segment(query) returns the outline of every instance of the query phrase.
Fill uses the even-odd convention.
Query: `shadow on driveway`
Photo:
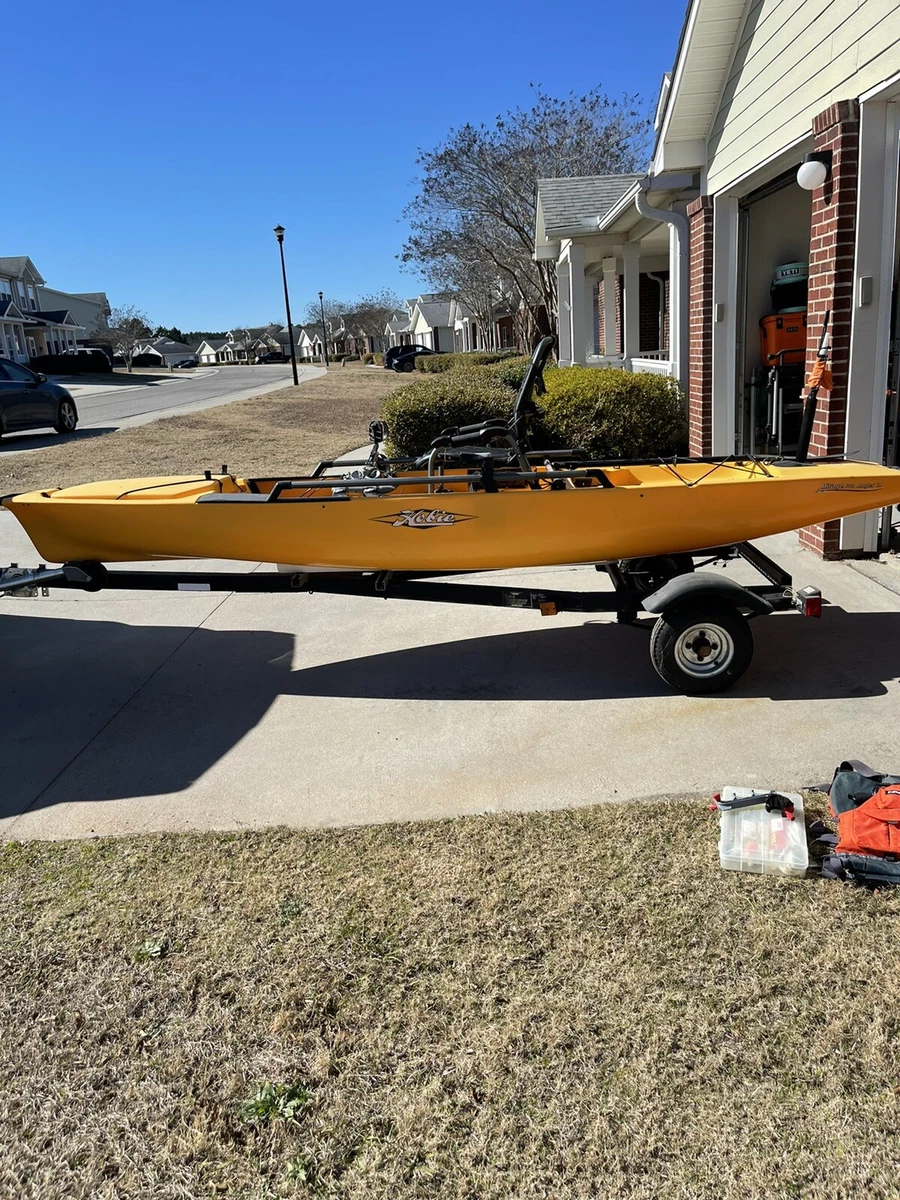
[[[0,736],[0,819],[60,801],[90,801],[182,791],[226,754],[259,722],[277,695],[289,689],[293,635],[266,631],[219,631],[189,626],[133,626],[114,622],[11,615],[0,606],[0,682],[4,697]],[[65,771],[65,787],[52,786]]]
[[[192,625],[133,626],[114,622],[14,614],[0,607],[0,663],[4,702],[0,733],[0,818],[52,804],[174,793],[187,789],[258,724],[278,695],[422,701],[605,701],[671,698],[687,721],[694,701],[674,695],[654,674],[647,651],[649,620],[634,628],[603,622],[532,630],[416,647],[291,670],[294,636],[284,632],[197,629]],[[730,699],[819,700],[883,696],[900,674],[900,613],[850,613],[830,607],[821,622],[787,614],[753,622],[757,650],[749,672],[730,692],[698,701],[698,722],[711,703],[727,705]],[[355,748],[354,729],[337,727],[336,752]],[[297,737],[302,743],[305,731],[298,715]]]
[[[599,621],[422,646],[360,658],[343,660],[293,672],[288,687],[294,695],[397,699],[500,701],[575,701],[628,699],[673,694],[656,674],[649,660],[648,637],[653,622],[644,618],[634,627]],[[900,678],[900,613],[849,613],[838,607],[828,607],[822,620],[806,619],[795,613],[778,614],[751,622],[756,647],[753,662],[742,680],[722,696],[770,698],[777,701],[835,699],[886,694],[886,682]]]

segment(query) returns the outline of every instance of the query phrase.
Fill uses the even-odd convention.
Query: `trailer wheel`
[[[701,601],[682,605],[663,613],[657,620],[651,633],[650,646],[651,661],[658,674],[673,688],[687,694],[708,694],[728,689],[743,675],[750,663],[753,652],[753,637],[747,621],[739,611],[729,604],[715,601]]]

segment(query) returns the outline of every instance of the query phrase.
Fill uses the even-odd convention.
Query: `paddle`
[[[807,379],[808,392],[803,411],[797,449],[795,458],[797,462],[807,462],[809,447],[816,414],[818,393],[820,385],[830,390],[833,382],[831,371],[827,368],[828,348],[828,327],[832,310],[826,310],[824,317],[815,364]]]

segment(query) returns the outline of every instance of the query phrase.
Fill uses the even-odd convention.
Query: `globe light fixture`
[[[797,183],[803,190],[814,191],[823,186],[829,177],[830,173],[832,156],[830,151],[810,153],[805,155],[797,172]]]

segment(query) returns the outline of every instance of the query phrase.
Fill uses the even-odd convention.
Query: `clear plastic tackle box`
[[[794,821],[777,812],[767,812],[763,806],[720,811],[719,863],[723,869],[747,872],[803,876],[809,862],[802,798],[798,793],[780,793],[791,799],[794,805]],[[764,798],[770,790],[726,787],[720,793],[723,802],[759,795]]]

